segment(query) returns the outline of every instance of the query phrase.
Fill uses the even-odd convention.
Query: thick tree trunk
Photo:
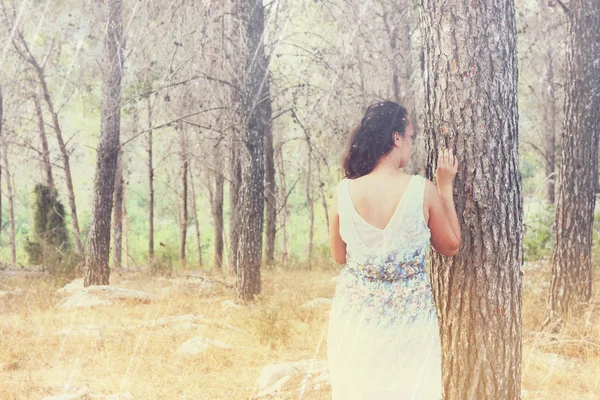
[[[276,203],[276,190],[275,173],[274,154],[273,141],[272,124],[269,122],[268,126],[265,130],[264,144],[265,158],[265,192],[266,214],[266,264],[273,264],[274,260],[276,236],[276,220],[277,216]],[[271,109],[266,112],[271,116]]]
[[[45,128],[45,124],[43,118],[43,114],[40,102],[37,96],[33,96],[33,99],[38,120],[38,128],[40,137],[40,141],[42,148],[42,164],[44,173],[45,185],[50,188],[54,190],[54,183],[53,179],[49,148]]]
[[[5,140],[4,144],[3,155],[2,153],[4,164],[4,169],[6,181],[6,185],[9,204],[9,217],[10,235],[11,257],[11,265],[14,269],[17,265],[16,258],[16,243],[15,220],[14,204],[13,179],[10,170],[8,155],[8,144]]]
[[[200,224],[197,209],[196,193],[193,174],[190,169],[189,176],[191,189],[192,205],[193,215],[195,227],[197,245],[198,259],[198,266],[201,267],[203,266],[202,248],[201,243]]]
[[[421,17],[423,74],[425,87],[425,133],[428,157],[426,173],[429,179],[434,179],[439,151],[446,147],[452,149],[458,158],[460,168],[454,184],[455,201],[461,225],[462,245],[459,254],[451,258],[433,252],[431,257],[432,285],[438,311],[443,352],[443,386],[445,399],[520,399],[522,328],[521,312],[522,218],[522,199],[518,155],[517,64],[515,14],[514,2],[510,0],[484,4],[476,1],[460,0],[442,4],[435,0],[423,0]]]
[[[148,253],[148,264],[152,265],[154,258],[154,179],[153,156],[153,139],[152,116],[152,106],[150,98],[148,96],[147,103],[148,135],[147,140],[148,166],[149,201],[148,210],[149,216]]]
[[[241,91],[239,95],[238,111],[242,123],[241,142],[237,153],[241,167],[241,180],[239,202],[239,242],[237,248],[237,281],[236,290],[238,297],[244,300],[253,300],[255,296],[261,292],[261,278],[260,271],[262,256],[264,209],[264,135],[269,126],[271,115],[268,64],[264,50],[264,15],[263,2],[259,0],[245,1],[239,0],[236,17],[244,21],[245,37],[239,39],[245,46],[243,53],[245,58]]]
[[[120,268],[122,265],[122,249],[123,217],[124,209],[123,205],[124,199],[123,161],[122,159],[123,153],[121,152],[118,159],[115,179],[114,198],[113,227],[113,264],[115,268]]]
[[[560,329],[561,323],[569,313],[588,303],[591,297],[592,273],[592,235],[598,171],[598,143],[600,132],[600,119],[598,115],[600,108],[600,50],[600,4],[595,0],[572,0],[569,4],[569,29],[568,77],[565,106],[565,120],[561,135],[562,146],[558,195],[558,202],[556,210],[556,233],[552,261],[552,275],[547,314],[542,326],[556,331]]]
[[[121,85],[124,51],[122,12],[122,0],[106,0],[106,30],[104,38],[103,61],[103,78],[101,108],[101,128],[97,156],[97,166],[94,183],[94,190],[92,208],[92,217],[88,239],[88,245],[86,257],[86,273],[84,281],[84,286],[109,284],[110,227],[117,161],[120,150],[119,136],[120,131]]]

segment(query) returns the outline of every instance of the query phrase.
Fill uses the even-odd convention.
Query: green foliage
[[[530,211],[526,217],[524,225],[524,232],[523,245],[524,257],[526,261],[533,261],[546,258],[550,256],[552,249],[553,239],[554,211],[554,207],[549,205],[542,205],[533,211]]]
[[[75,275],[76,266],[80,260],[70,249],[65,219],[65,208],[57,198],[58,196],[56,190],[44,185],[39,184],[34,187],[34,212],[33,241],[27,239],[25,250],[29,257],[29,264],[42,265],[53,276],[58,277],[71,278]]]
[[[153,275],[170,276],[172,275],[174,261],[178,259],[178,252],[177,254],[174,246],[163,245],[159,247],[158,251],[155,256],[150,265],[150,270]]]

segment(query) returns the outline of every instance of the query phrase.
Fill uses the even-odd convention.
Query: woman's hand
[[[439,191],[452,190],[452,185],[458,169],[458,162],[451,150],[445,148],[440,151],[438,155],[438,159],[436,175],[436,179]]]

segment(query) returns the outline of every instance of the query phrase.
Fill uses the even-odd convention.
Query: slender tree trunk
[[[196,194],[194,179],[192,171],[189,171],[189,175],[191,188],[192,202],[193,215],[194,219],[196,235],[197,246],[198,258],[198,262],[199,268],[203,266],[202,248],[201,244],[200,225],[197,209]]]
[[[517,63],[515,13],[514,3],[510,0],[484,4],[478,1],[460,0],[442,4],[436,0],[423,0],[421,13],[422,59],[425,94],[425,133],[428,157],[426,173],[429,179],[434,179],[439,151],[448,146],[457,155],[460,167],[454,185],[454,197],[461,225],[462,243],[460,253],[451,258],[433,252],[431,257],[432,287],[439,317],[443,355],[443,386],[445,399],[474,399],[515,400],[520,398],[522,344],[521,293],[522,237],[522,199],[518,155]]]
[[[311,187],[312,165],[312,156],[311,151],[310,142],[307,141],[308,151],[307,169],[306,180],[306,198],[308,206],[309,214],[309,236],[307,254],[308,262],[308,266],[310,270],[312,263],[312,257],[314,238],[314,201],[311,194]]]
[[[239,207],[239,240],[237,251],[237,283],[236,288],[237,296],[246,301],[253,300],[255,296],[261,292],[261,276],[260,271],[262,256],[264,209],[264,137],[270,123],[271,115],[269,81],[268,64],[264,49],[264,10],[262,0],[243,1],[239,0],[237,16],[244,21],[245,37],[239,39],[245,46],[243,54],[245,58],[242,84],[238,107],[242,123],[241,142],[237,154],[240,158],[241,178],[239,203],[244,206]]]
[[[231,150],[231,163],[230,170],[231,176],[229,193],[230,201],[229,233],[230,243],[230,255],[229,259],[231,264],[229,268],[230,272],[237,274],[237,267],[238,265],[237,258],[240,230],[239,221],[240,207],[239,203],[240,199],[241,175],[241,167],[237,148],[238,142],[232,137]]]
[[[187,143],[185,130],[184,130],[183,125],[180,129],[181,139],[181,176],[182,189],[181,193],[180,226],[180,261],[182,266],[186,268],[186,245],[187,237],[188,215],[188,175],[189,167],[187,151]]]
[[[214,198],[212,205],[212,211],[214,223],[215,235],[215,267],[221,269],[223,265],[224,239],[223,241],[224,229],[224,217],[223,213],[224,193],[224,175],[220,172],[210,172],[214,176],[215,186]]]
[[[104,38],[103,63],[103,78],[101,106],[101,129],[97,155],[97,166],[94,183],[94,190],[92,208],[92,214],[86,259],[86,273],[84,281],[84,286],[109,284],[110,226],[117,160],[120,150],[119,136],[120,132],[121,85],[123,67],[124,47],[122,13],[122,0],[106,0],[106,30]]]
[[[327,201],[324,188],[326,184],[322,181],[321,176],[321,170],[319,167],[318,169],[319,185],[321,198],[325,217],[327,230],[328,229],[329,231],[329,213],[327,203]]]
[[[153,139],[152,116],[152,106],[150,98],[148,96],[147,103],[148,135],[147,140],[148,166],[149,201],[149,210],[148,208],[149,216],[148,252],[148,263],[152,266],[154,259],[154,179],[153,156]]]
[[[38,126],[40,138],[40,142],[42,147],[42,162],[44,173],[45,185],[54,190],[54,183],[53,179],[49,148],[45,128],[45,124],[43,118],[43,114],[42,110],[41,105],[37,96],[33,96],[34,103],[38,120]]]
[[[126,202],[127,193],[125,189],[125,184],[123,187],[122,214],[123,218],[123,247],[124,253],[123,266],[125,269],[129,268],[130,249],[129,248],[130,226],[127,210]]]
[[[2,135],[3,127],[3,100],[2,87],[0,84],[0,146],[4,144],[4,140]],[[0,163],[0,235],[2,231],[3,214],[2,211],[2,197],[1,193],[2,173],[2,163]],[[1,147],[0,149],[0,153],[2,151]]]
[[[598,143],[600,132],[600,119],[598,115],[600,108],[600,37],[600,3],[595,0],[572,0],[569,4],[569,24],[568,77],[566,94],[564,127],[561,131],[561,157],[558,202],[556,210],[556,233],[552,261],[552,275],[547,314],[543,324],[544,329],[549,327],[555,332],[559,330],[564,319],[571,311],[578,312],[580,307],[590,302],[592,286],[592,237],[598,170]]]
[[[557,107],[556,90],[554,82],[555,77],[554,74],[552,49],[549,47],[547,51],[547,64],[548,103],[546,108],[547,112],[547,120],[549,124],[549,128],[547,133],[546,150],[546,166],[547,188],[547,199],[549,204],[553,205],[555,202],[555,179],[556,157],[556,144],[557,122]]]
[[[280,209],[281,217],[281,236],[282,240],[281,257],[281,261],[282,265],[286,265],[288,261],[288,248],[287,225],[288,210],[287,205],[287,189],[285,172],[283,160],[283,147],[280,142],[279,147],[278,156],[279,166],[278,170],[279,172],[281,200],[281,211]]]
[[[273,264],[274,260],[276,233],[276,220],[277,216],[276,201],[276,192],[275,171],[274,156],[273,139],[272,124],[269,122],[268,126],[265,130],[264,144],[265,158],[265,192],[266,214],[266,264]],[[270,116],[271,112],[269,109],[268,113]]]
[[[115,179],[114,200],[113,231],[113,264],[115,268],[121,268],[122,264],[122,244],[123,222],[123,213],[124,191],[123,168],[123,153],[121,152],[118,159]]]
[[[16,243],[15,222],[14,203],[13,180],[10,170],[8,155],[8,144],[5,139],[3,153],[4,169],[6,181],[7,192],[9,204],[9,215],[10,235],[11,257],[11,265],[14,269],[17,265],[16,258]]]

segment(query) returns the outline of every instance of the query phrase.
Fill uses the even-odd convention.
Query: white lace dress
[[[355,209],[348,190],[349,179],[342,180],[338,187],[338,203],[341,237],[347,245],[347,262],[340,274],[329,318],[327,341],[328,362],[331,375],[333,400],[442,400],[442,388],[441,351],[437,317],[429,277],[425,268],[425,260],[429,245],[430,233],[423,216],[424,178],[413,174],[394,214],[385,229],[379,229],[366,222]]]

